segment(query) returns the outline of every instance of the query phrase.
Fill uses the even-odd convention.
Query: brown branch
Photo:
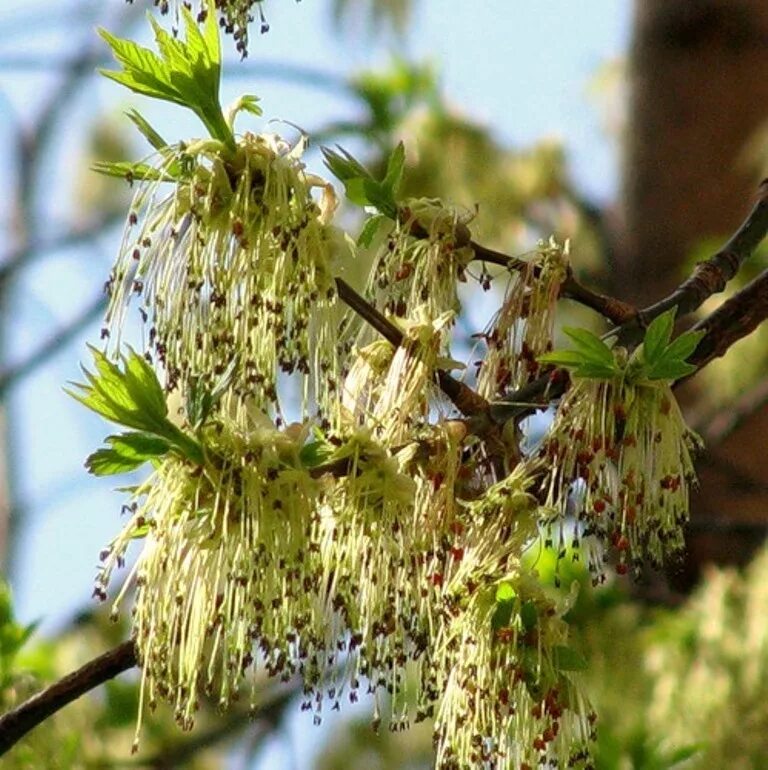
[[[752,254],[768,233],[768,179],[760,185],[758,200],[747,218],[720,251],[708,260],[698,264],[693,274],[666,298],[633,314],[619,326],[617,344],[636,344],[642,339],[647,323],[671,307],[677,307],[679,317],[695,310],[712,294],[722,290],[746,259]],[[689,361],[700,369],[715,358],[723,355],[735,342],[749,334],[768,317],[768,269],[696,325],[692,329],[706,332]],[[534,410],[524,405],[539,401],[542,406],[563,393],[569,382],[566,370],[556,369],[548,376],[541,377],[491,405],[490,414],[493,420],[498,423],[530,413]]]
[[[649,322],[670,308],[676,308],[678,319],[696,310],[712,295],[723,291],[727,284],[736,274],[741,266],[753,253],[768,233],[768,179],[763,181],[758,190],[758,199],[747,218],[723,247],[712,257],[697,264],[693,273],[669,295],[658,302],[643,309],[620,330],[619,344],[627,345],[638,342]]]
[[[456,407],[460,411],[467,416],[476,418],[475,429],[489,428],[492,422],[487,418],[489,405],[485,399],[468,386],[452,377],[448,372],[438,370],[437,375],[440,388]],[[399,347],[403,342],[403,333],[388,319],[341,278],[335,278],[340,299],[346,304],[394,346]]]
[[[82,695],[136,665],[137,661],[136,649],[133,641],[127,641],[92,660],[35,695],[14,709],[0,716],[0,757],[4,754],[25,735],[36,726]]]
[[[749,284],[727,300],[716,310],[706,318],[696,324],[692,329],[705,332],[705,336],[700,341],[689,361],[700,369],[714,359],[723,355],[738,340],[748,335],[768,317],[768,270],[765,270]]]
[[[620,325],[634,318],[637,314],[637,309],[633,306],[616,298],[596,292],[583,285],[577,280],[569,266],[566,278],[560,289],[560,296],[577,302],[596,311],[616,325]],[[475,254],[475,260],[497,265],[513,271],[523,271],[530,265],[526,261],[501,253],[470,240],[469,244]],[[538,275],[539,270],[534,267],[534,275]]]

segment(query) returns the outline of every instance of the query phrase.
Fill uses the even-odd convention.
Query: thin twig
[[[748,217],[720,251],[708,260],[698,264],[693,274],[667,297],[635,314],[619,326],[617,344],[635,344],[641,340],[648,322],[673,306],[678,308],[678,316],[692,312],[713,293],[721,291],[746,259],[752,254],[768,233],[768,179],[760,185],[759,198]],[[726,301],[712,314],[695,325],[693,329],[707,332],[688,361],[700,369],[715,358],[723,355],[735,342],[749,334],[768,317],[768,269],[749,284]],[[541,402],[542,406],[563,393],[569,382],[566,370],[556,369],[547,376],[541,377],[493,404],[490,410],[491,417],[498,422],[527,414],[534,410],[517,406],[518,403]]]
[[[437,375],[439,386],[460,412],[469,417],[477,418],[475,428],[481,430],[484,425],[488,429],[492,423],[487,418],[489,403],[469,386],[453,378],[448,372],[438,370]],[[394,346],[399,347],[403,342],[403,332],[341,278],[336,278],[337,289],[341,300]]]
[[[0,757],[4,754],[33,728],[77,698],[137,664],[137,656],[134,641],[127,641],[104,653],[30,698],[19,706],[0,717]]]
[[[768,270],[765,270],[756,278],[730,298],[706,318],[694,325],[693,330],[704,331],[705,335],[700,341],[689,361],[700,369],[714,359],[723,355],[735,342],[748,335],[768,317]]]
[[[676,308],[678,319],[696,310],[712,295],[723,291],[728,283],[736,274],[741,266],[754,252],[768,233],[768,180],[764,180],[759,188],[758,199],[747,218],[724,246],[709,259],[698,263],[693,273],[669,295],[658,302],[643,309],[632,319],[622,327],[618,343],[626,345],[638,342],[649,322],[669,309]]]
[[[596,311],[615,325],[622,325],[637,315],[637,310],[631,305],[616,298],[598,293],[579,283],[570,268],[560,290],[560,296],[573,300]],[[474,250],[475,260],[497,265],[513,271],[521,271],[529,268],[529,263],[518,258],[504,254],[471,241],[469,245]],[[534,267],[534,276],[539,272]]]

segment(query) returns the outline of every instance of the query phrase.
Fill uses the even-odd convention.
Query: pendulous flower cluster
[[[371,274],[367,294],[393,316],[410,317],[418,307],[423,307],[430,316],[437,317],[447,312],[458,313],[460,306],[457,291],[457,281],[465,280],[465,269],[473,257],[466,217],[436,199],[421,198],[405,200],[399,208],[397,220],[377,256]]]
[[[276,135],[245,133],[232,154],[212,139],[164,149],[158,156],[154,172],[138,184],[121,250],[109,280],[110,300],[107,320],[117,348],[129,298],[138,296],[149,325],[148,342],[166,372],[168,390],[178,387],[184,392],[191,381],[201,381],[210,386],[237,361],[231,381],[232,392],[263,401],[279,411],[276,383],[278,372],[312,374],[311,394],[323,407],[322,395],[335,391],[337,372],[334,299],[335,232],[330,224],[337,202],[331,185],[306,172],[302,161],[303,141],[292,147]],[[318,201],[311,194],[316,188],[321,192]],[[176,181],[168,194],[167,182]]]
[[[487,398],[495,398],[511,390],[520,388],[540,375],[542,367],[538,360],[541,355],[550,351],[552,347],[556,304],[561,284],[566,278],[568,266],[569,244],[560,245],[552,238],[547,242],[541,242],[533,256],[526,261],[524,269],[511,272],[503,304],[482,336],[488,350],[479,365],[477,383],[478,391]]]
[[[623,575],[631,565],[639,570],[646,556],[657,567],[684,546],[683,529],[688,519],[690,485],[696,481],[691,454],[701,441],[686,425],[668,382],[630,382],[625,379],[603,380],[576,377],[560,405],[553,425],[539,450],[547,469],[541,484],[542,495],[557,514],[546,524],[550,528],[560,528],[556,540],[562,542],[565,513],[575,516],[574,539],[588,538],[591,568],[597,577],[601,572],[603,545],[614,548],[618,555],[617,571]]]

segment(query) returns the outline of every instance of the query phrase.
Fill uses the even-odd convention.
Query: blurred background
[[[252,28],[249,57],[240,62],[231,39],[225,38],[224,103],[244,92],[258,94],[266,117],[240,126],[295,135],[297,125],[312,137],[307,166],[323,174],[318,146],[339,143],[375,168],[400,139],[407,147],[406,195],[440,196],[478,214],[471,227],[477,241],[512,254],[523,253],[543,237],[571,238],[574,265],[584,282],[629,301],[648,304],[674,287],[697,260],[715,251],[748,213],[768,163],[768,7],[762,0],[595,0],[579,4],[563,0],[485,0],[482,4],[417,0],[264,0],[268,33]],[[0,216],[0,565],[10,587],[0,590],[0,710],[126,637],[127,628],[110,624],[90,596],[99,551],[120,528],[121,497],[110,480],[87,477],[82,462],[107,434],[105,425],[62,393],[63,384],[78,377],[88,341],[97,344],[104,305],[103,286],[119,243],[131,190],[88,169],[95,160],[139,159],[145,153],[122,113],[134,105],[171,141],[199,135],[200,127],[183,112],[136,98],[95,74],[97,67],[110,65],[96,26],[149,43],[146,0],[127,5],[119,0],[5,0],[0,13]],[[682,395],[689,421],[705,440],[685,562],[635,584],[618,582],[596,591],[586,585],[572,618],[590,663],[587,683],[600,716],[598,768],[764,768],[768,764],[768,554],[763,548],[768,516],[768,474],[764,466],[768,417],[768,333],[760,329],[687,385]],[[49,720],[9,755],[8,767],[50,768],[428,768],[432,751],[429,726],[373,738],[366,709],[348,709],[315,730],[298,710],[293,690],[264,683],[264,710],[255,721],[205,708],[196,732],[180,734],[163,708],[147,723],[139,755],[130,756],[137,695],[133,677],[125,676]],[[479,332],[496,304],[491,293],[468,305],[458,336]],[[734,282],[734,290],[768,266],[765,248]],[[596,319],[564,304],[564,318],[586,325]]]

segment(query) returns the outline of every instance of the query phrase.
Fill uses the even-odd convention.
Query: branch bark
[[[0,717],[0,757],[4,754],[33,728],[77,698],[137,664],[137,655],[134,641],[127,641],[104,653],[30,698],[19,706]]]

